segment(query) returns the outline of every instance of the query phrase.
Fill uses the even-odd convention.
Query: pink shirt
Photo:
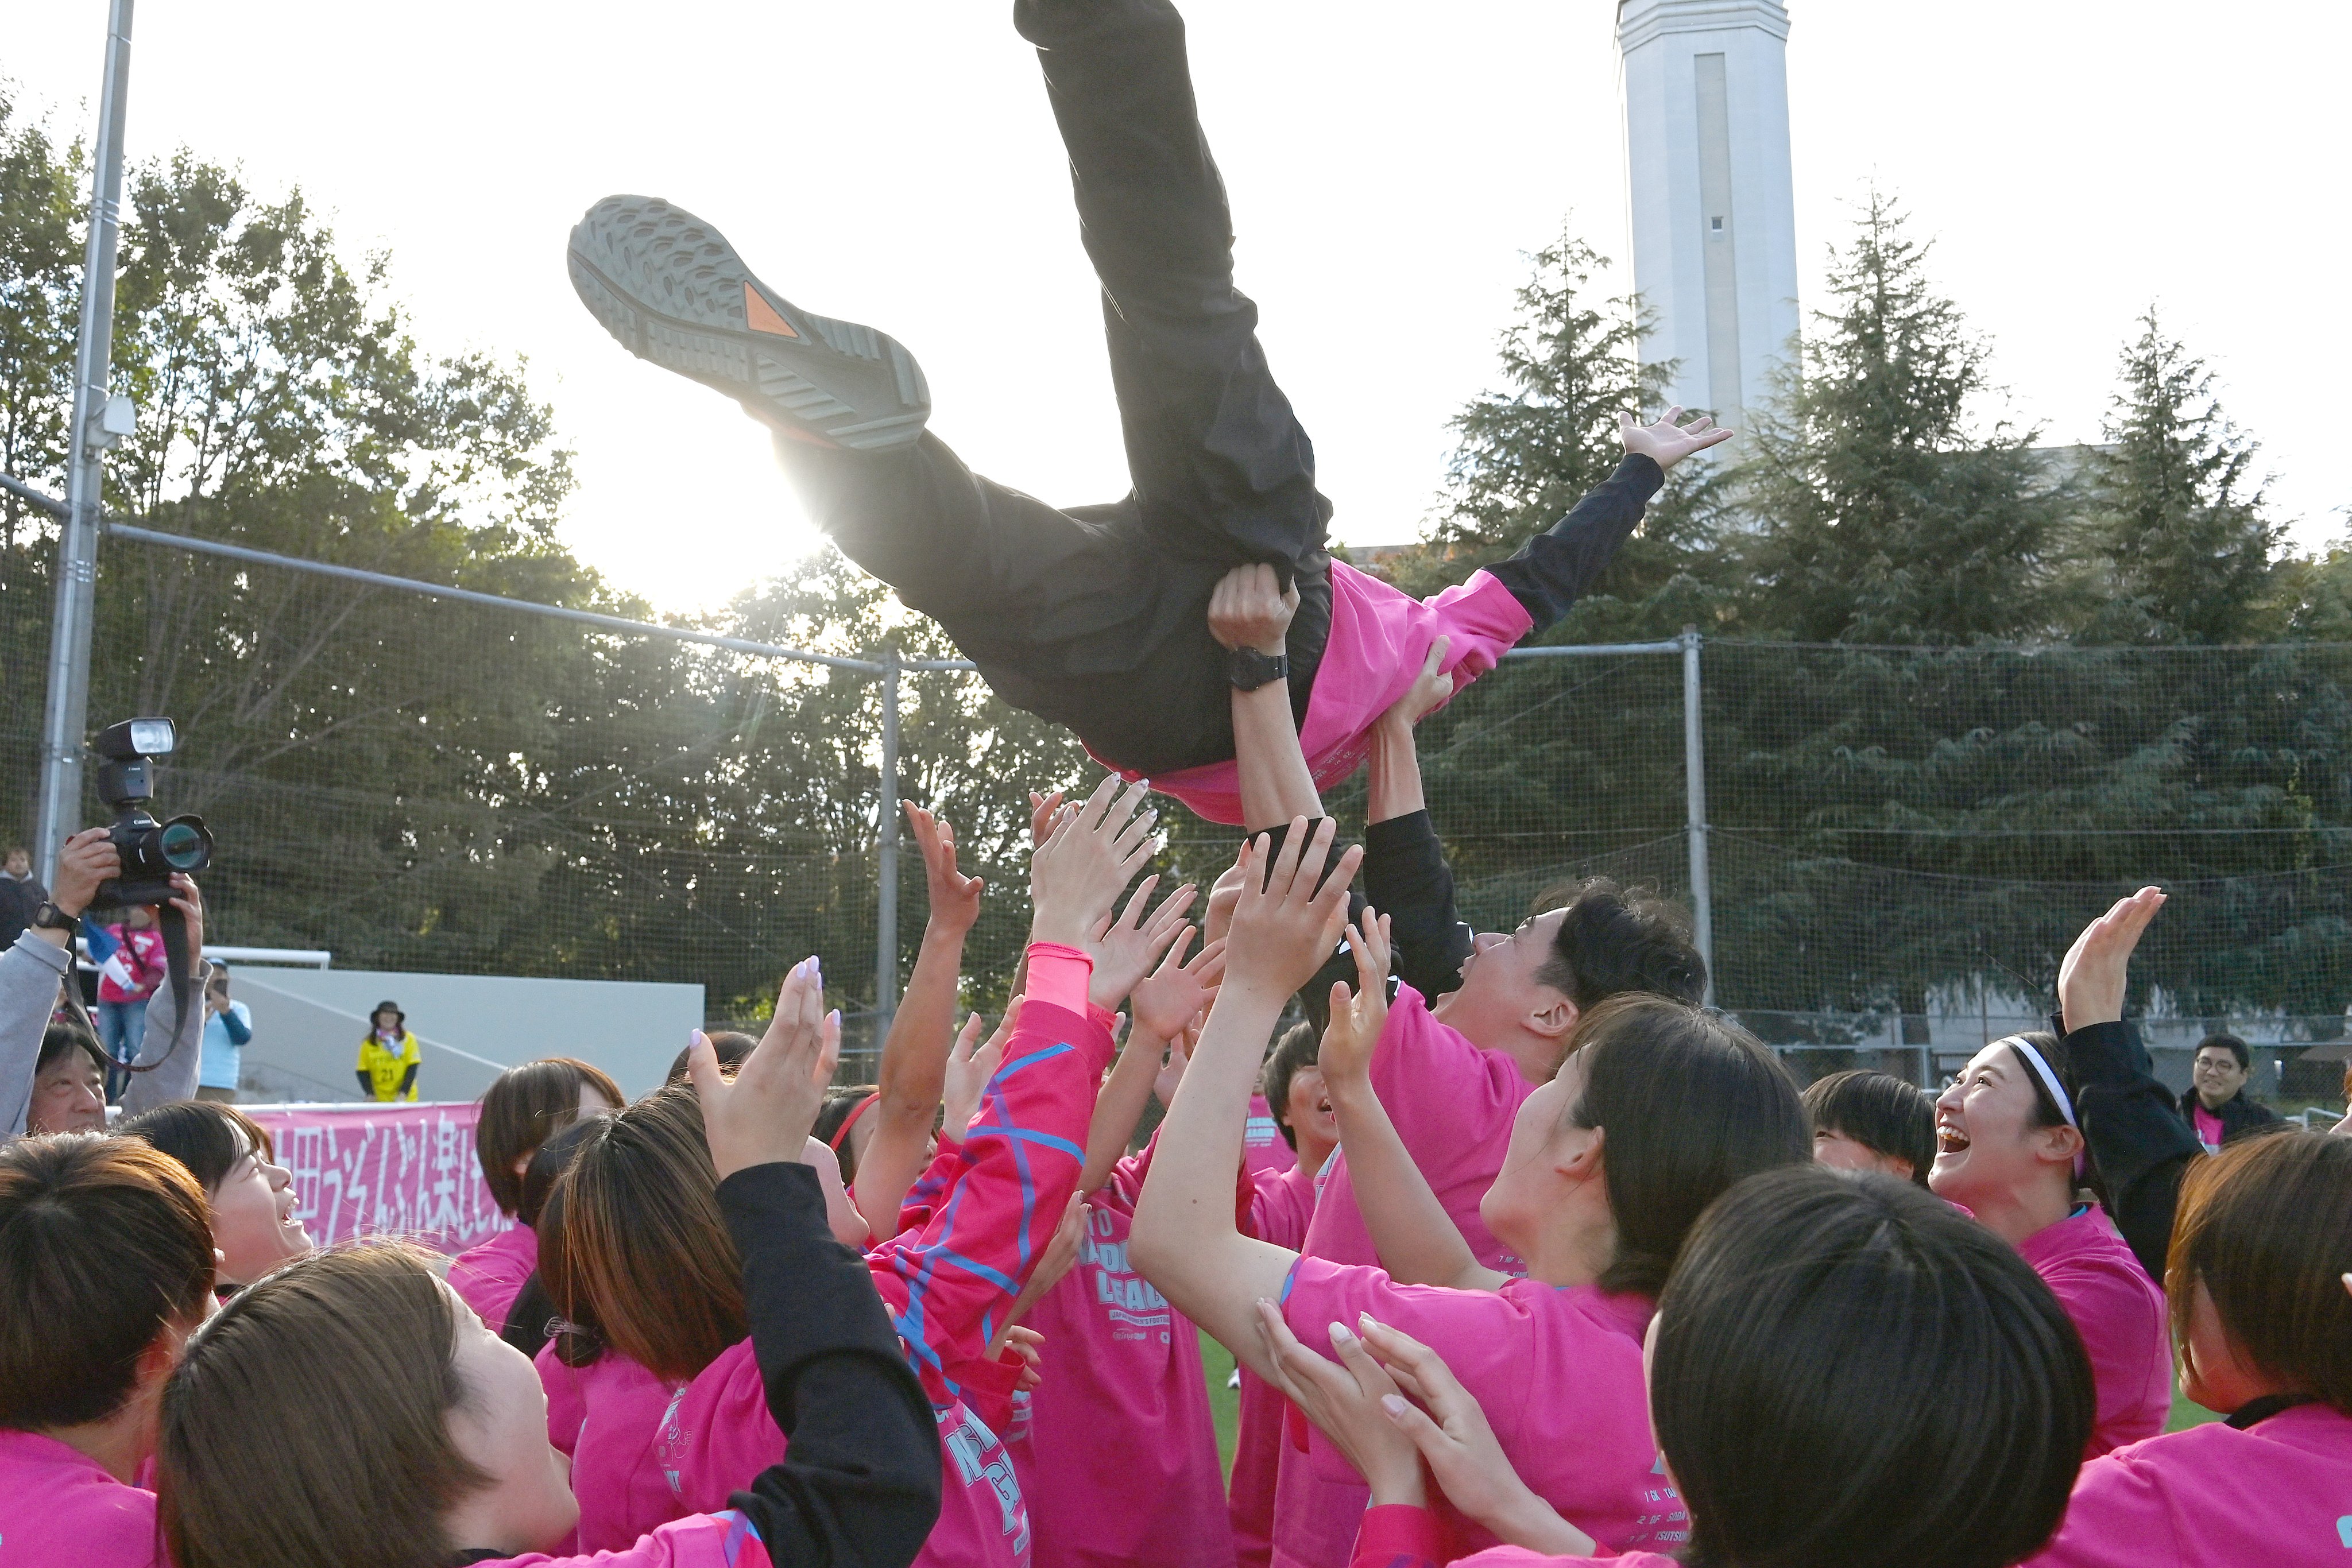
[[[2042,1552],[2028,1561],[2032,1568],[2200,1568],[2213,1564],[2261,1564],[2264,1568],[2337,1567],[2352,1558],[2352,1417],[2321,1404],[2290,1407],[2242,1431],[2216,1422],[2147,1439],[2084,1464],[2059,1531]]]
[[[1435,1349],[1483,1407],[1502,1449],[1527,1484],[1567,1519],[1612,1552],[1645,1545],[1674,1550],[1688,1538],[1687,1517],[1652,1437],[1641,1360],[1642,1340],[1654,1308],[1648,1298],[1515,1279],[1496,1292],[1397,1284],[1378,1269],[1339,1266],[1306,1257],[1294,1267],[1283,1297],[1286,1320],[1301,1342],[1328,1355],[1328,1324],[1353,1325],[1363,1312]],[[1493,1535],[1442,1505],[1455,1556],[1497,1544]],[[1360,1510],[1328,1561],[1348,1563]]]
[[[1235,1560],[1221,1467],[1195,1327],[1134,1270],[1128,1254],[1133,1211],[1151,1156],[1149,1151],[1121,1161],[1108,1183],[1090,1202],[1077,1260],[1068,1274],[1034,1304],[1024,1322],[1044,1335],[1042,1380],[1032,1396],[1027,1462],[1036,1568],[1104,1568],[1129,1563],[1149,1568],[1233,1568]]]
[[[138,1001],[151,997],[167,977],[167,957],[161,931],[156,929],[131,930],[127,925],[118,925],[105,927],[122,946],[119,955],[133,983],[130,988],[118,984],[111,976],[101,973],[98,992],[100,1001],[113,1003]]]
[[[1351,1562],[1351,1568],[1437,1568],[1450,1558],[1443,1522],[1429,1510],[1402,1505],[1389,1505],[1370,1510],[1364,1517]],[[1489,1568],[1683,1568],[1675,1559],[1645,1552],[1635,1552],[1610,1557],[1549,1556],[1515,1546],[1497,1546],[1456,1561]]]
[[[479,1568],[771,1568],[772,1558],[747,1518],[732,1511],[682,1519],[667,1523],[615,1552],[593,1556],[530,1554],[483,1563]]]
[[[1502,583],[1484,570],[1428,601],[1420,601],[1335,559],[1330,564],[1331,624],[1299,737],[1317,785],[1328,789],[1349,777],[1369,753],[1370,729],[1379,717],[1412,686],[1430,647],[1440,635],[1452,637],[1445,670],[1454,675],[1455,695],[1486,672],[1533,627],[1527,611]],[[1229,759],[1153,779],[1154,788],[1174,796],[1205,819],[1235,826],[1243,823],[1237,767]],[[1141,775],[1122,769],[1130,780]]]
[[[2198,1138],[2208,1154],[2219,1154],[2225,1141],[2227,1130],[2220,1118],[2208,1110],[2201,1101],[2191,1096],[2192,1123]]]
[[[57,1439],[24,1430],[0,1430],[0,1563],[57,1568],[145,1568],[164,1563],[157,1531],[156,1500],[151,1491],[119,1481],[95,1460]]]
[[[492,1333],[502,1333],[514,1301],[537,1265],[538,1250],[536,1233],[530,1227],[518,1222],[453,1260],[446,1278],[450,1286],[477,1313]]]
[[[1253,1176],[1262,1172],[1277,1173],[1288,1169],[1297,1164],[1297,1155],[1286,1141],[1262,1092],[1251,1098],[1244,1141],[1244,1169]]]
[[[2097,1414],[2086,1459],[2161,1433],[2168,1417],[2171,1386],[2171,1350],[2165,1297],[2096,1205],[2028,1237],[2017,1249],[2054,1292],[2082,1339],[2094,1372]]]
[[[1239,1568],[1265,1568],[1271,1559],[1277,1475],[1285,1441],[1286,1400],[1271,1385],[1244,1366],[1240,1371],[1238,1417],[1234,1463],[1228,1489],[1228,1511]],[[1244,1233],[1264,1241],[1295,1250],[1301,1247],[1315,1207],[1318,1175],[1295,1163],[1280,1173],[1251,1175],[1253,1192]]]
[[[1494,1238],[1478,1214],[1479,1203],[1501,1167],[1517,1109],[1536,1088],[1507,1052],[1482,1049],[1433,1017],[1423,997],[1410,986],[1401,985],[1370,1067],[1371,1082],[1412,1160],[1480,1262],[1503,1273],[1523,1273],[1523,1264]],[[1323,1434],[1303,1425],[1306,1452],[1286,1453],[1280,1469],[1275,1520],[1276,1560],[1293,1568],[1340,1568],[1370,1495],[1361,1479]],[[1354,1195],[1343,1149],[1327,1173],[1302,1251],[1310,1258],[1375,1268],[1380,1260]]]

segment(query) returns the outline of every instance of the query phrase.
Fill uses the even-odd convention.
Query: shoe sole
[[[867,327],[805,313],[758,280],[716,228],[659,199],[619,194],[596,203],[571,232],[566,258],[572,285],[588,309],[631,353],[732,396],[782,432],[824,445],[867,451],[908,445],[919,437],[929,413],[928,387],[914,357],[892,338]]]

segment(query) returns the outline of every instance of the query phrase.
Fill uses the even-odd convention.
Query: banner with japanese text
[[[482,1178],[475,1141],[478,1103],[457,1103],[258,1105],[240,1107],[273,1134],[278,1162],[291,1172],[299,1213],[316,1245],[328,1247],[359,1239],[398,1236],[454,1255],[509,1228]]]

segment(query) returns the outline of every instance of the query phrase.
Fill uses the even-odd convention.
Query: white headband
[[[2080,1125],[2071,1101],[2053,1068],[2033,1042],[2022,1035],[2011,1035],[1993,1043],[2015,1049],[2032,1068],[2059,1110],[2066,1124],[2079,1131]]]

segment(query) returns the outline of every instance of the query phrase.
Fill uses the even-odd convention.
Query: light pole
[[[97,142],[68,438],[68,511],[62,522],[43,735],[43,758],[35,839],[40,875],[52,885],[61,845],[79,820],[82,803],[82,756],[88,708],[97,544],[102,505],[105,450],[131,425],[128,401],[110,399],[110,344],[133,0],[111,0]]]

